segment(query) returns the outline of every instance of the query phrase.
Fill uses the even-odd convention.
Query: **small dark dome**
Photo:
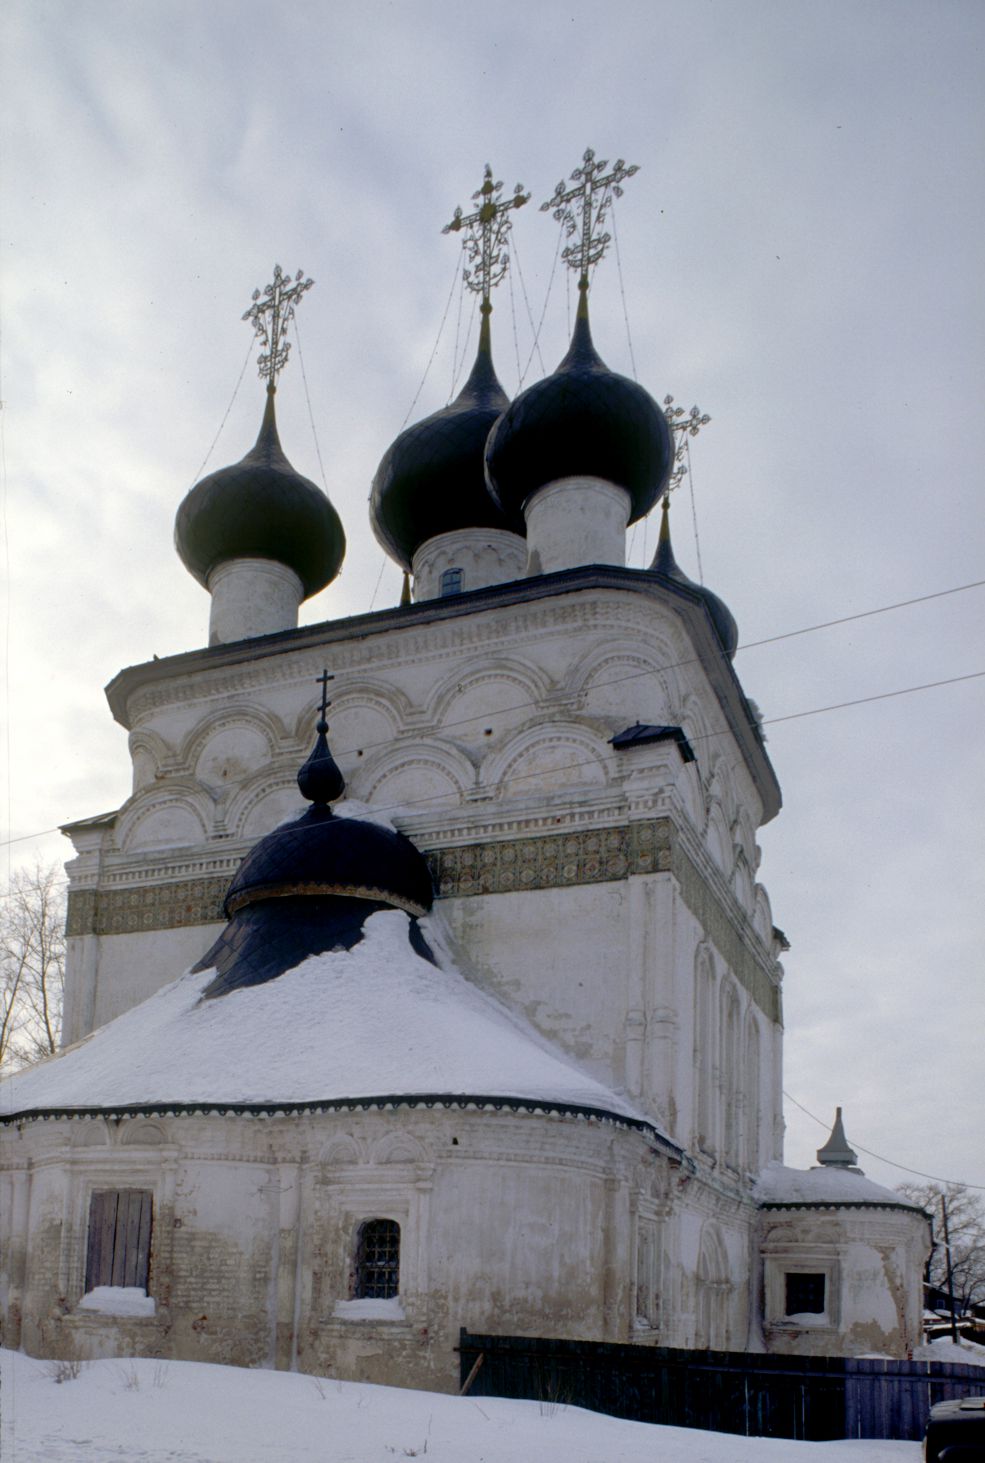
[[[322,714],[317,724],[315,746],[296,777],[301,792],[314,805],[298,819],[274,829],[246,855],[228,890],[224,906],[227,918],[247,905],[281,897],[301,895],[335,895],[373,901],[417,915],[425,913],[433,904],[433,886],[427,863],[414,844],[401,833],[371,821],[335,817],[328,804],[343,794],[345,782],[327,744],[327,724]]]
[[[521,393],[492,429],[486,449],[486,472],[490,490],[504,512],[517,517],[531,494],[548,483],[571,476],[593,476],[625,488],[631,499],[630,523],[635,521],[652,509],[668,477],[673,457],[672,434],[661,409],[642,386],[609,370],[594,349],[589,326],[587,296],[583,291],[570,349],[555,372]]]
[[[433,888],[428,865],[413,843],[402,834],[370,821],[336,816],[324,805],[315,805],[297,820],[279,827],[262,839],[244,859],[227,892],[224,908],[227,918],[246,905],[290,895],[337,895],[365,899],[415,914],[427,913],[433,902]]]
[[[491,356],[488,315],[483,315],[478,353],[471,373],[458,397],[450,405],[401,432],[382,459],[373,482],[370,513],[374,533],[385,550],[405,569],[410,569],[414,553],[423,543],[440,534],[468,528],[491,528],[523,533],[522,519],[510,522],[490,496],[484,476],[484,449],[490,429],[510,403],[495,374]]]
[[[314,804],[305,814],[264,836],[244,858],[226,894],[223,910],[229,923],[193,970],[214,969],[217,973],[202,995],[208,1000],[276,978],[312,955],[353,948],[362,938],[366,920],[377,912],[399,909],[411,915],[408,936],[412,949],[433,963],[434,957],[416,920],[433,906],[434,889],[427,863],[415,845],[401,833],[371,821],[335,816],[327,803],[341,796],[345,782],[327,744],[324,701],[314,749],[297,775],[302,794]]]
[[[294,470],[281,448],[276,427],[273,390],[269,388],[259,437],[253,449],[239,462],[206,476],[190,490],[177,510],[174,541],[179,555],[191,574],[205,586],[210,572],[222,563],[239,558],[266,558],[290,567],[302,582],[305,599],[318,592],[336,577],[345,552],[345,536],[336,511],[322,490]]]
[[[736,621],[722,599],[709,589],[689,578],[679,567],[674,556],[670,537],[668,504],[665,497],[662,512],[662,517],[657,549],[650,571],[681,584],[701,597],[707,608],[722,648],[730,659],[734,658],[738,644],[738,629]]]

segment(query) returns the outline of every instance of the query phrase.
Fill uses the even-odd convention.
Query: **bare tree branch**
[[[7,896],[0,901],[0,1066],[13,1069],[56,1052],[60,1034],[64,979],[65,933],[65,901],[60,867],[37,864],[31,869],[21,869],[12,875]]]

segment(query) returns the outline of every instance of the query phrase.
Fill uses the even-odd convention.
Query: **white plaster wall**
[[[242,558],[221,563],[209,575],[207,585],[211,598],[209,629],[209,645],[224,644],[251,637],[265,635],[296,627],[303,589],[300,579],[290,568],[273,560],[258,558]]]
[[[78,970],[84,960],[92,963],[92,981],[67,986],[71,1001],[66,1003],[62,1042],[66,1045],[142,1002],[163,986],[181,975],[205,954],[224,927],[224,921],[207,925],[106,936],[72,937],[69,942],[69,959]]]
[[[920,1213],[866,1206],[855,1209],[841,1208],[763,1211],[760,1222],[760,1247],[764,1272],[764,1332],[769,1350],[793,1354],[880,1355],[903,1357],[922,1339],[922,1268],[929,1250],[929,1226]],[[827,1311],[814,1319],[785,1317],[784,1274],[797,1268],[827,1275]]]
[[[461,593],[522,578],[526,567],[527,555],[526,543],[521,536],[504,530],[471,528],[438,535],[426,541],[415,553],[412,564],[413,594],[415,602],[442,596],[441,575],[450,568],[462,570]]]
[[[239,853],[300,805],[294,775],[310,745],[318,697],[317,676],[328,658],[335,674],[329,738],[348,781],[348,793],[389,812],[419,845],[433,848],[624,825],[630,818],[670,817],[681,830],[690,853],[748,941],[760,939],[735,900],[735,848],[745,856],[761,811],[750,776],[725,727],[721,708],[675,612],[657,603],[605,589],[524,606],[503,605],[464,620],[391,630],[331,647],[288,648],[276,657],[198,672],[136,693],[131,744],[141,784],[111,830],[78,836],[83,850],[70,872],[77,888],[232,876]],[[677,895],[649,883],[614,882],[444,901],[466,967],[609,1083],[637,1097],[682,1142],[690,1141],[693,1104],[693,957],[704,932]],[[218,930],[214,927],[88,937],[73,944],[68,997],[73,1037],[117,1014],[200,958]],[[614,753],[608,738],[636,720],[677,723],[697,739],[698,763],[686,764],[670,742]],[[778,1114],[774,1040],[762,1064],[764,1151],[773,1152]],[[708,853],[712,829],[717,830],[719,869]]]
[[[552,482],[535,492],[523,508],[527,530],[528,574],[543,574],[587,564],[625,565],[625,534],[631,505],[629,495],[624,489],[597,477],[569,477]]]

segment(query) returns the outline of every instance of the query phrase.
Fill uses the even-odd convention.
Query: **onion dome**
[[[722,647],[728,657],[733,659],[738,646],[738,626],[730,611],[721,598],[704,586],[690,579],[678,566],[672,550],[669,525],[669,503],[666,496],[663,501],[661,523],[656,554],[649,570],[684,586],[701,597],[705,604]]]
[[[490,491],[505,513],[518,517],[530,496],[546,484],[567,477],[596,477],[626,489],[631,499],[629,523],[640,519],[655,505],[673,464],[671,431],[659,406],[641,385],[608,369],[593,347],[588,316],[587,287],[583,280],[576,322],[570,348],[555,372],[522,392],[492,429],[486,451],[486,472]]]
[[[224,905],[228,926],[194,969],[216,969],[218,973],[203,994],[207,999],[274,978],[314,953],[351,948],[360,941],[367,917],[383,909],[400,909],[412,915],[410,941],[419,954],[434,960],[415,919],[431,909],[434,893],[430,871],[422,854],[406,836],[380,823],[335,815],[328,804],[344,792],[344,779],[328,747],[324,716],[318,721],[316,745],[298,775],[299,788],[312,805],[302,816],[271,831],[245,856],[228,890]]]
[[[488,305],[484,301],[477,356],[470,375],[458,397],[450,405],[401,432],[384,455],[373,481],[370,512],[373,531],[384,549],[407,570],[418,547],[439,534],[470,528],[490,528],[523,533],[522,523],[509,521],[489,494],[484,477],[484,448],[490,429],[510,403],[492,367]]]
[[[191,489],[177,510],[174,543],[183,562],[194,578],[207,587],[209,574],[221,563],[244,558],[266,558],[288,566],[301,579],[304,599],[323,589],[337,576],[345,551],[345,537],[338,515],[323,490],[294,470],[282,449],[276,428],[273,386],[268,386],[263,420],[255,446],[241,461],[206,476]]]

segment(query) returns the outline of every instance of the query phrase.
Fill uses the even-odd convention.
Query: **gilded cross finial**
[[[609,160],[597,160],[592,148],[585,150],[582,165],[573,172],[570,180],[575,186],[566,188],[564,178],[559,182],[552,197],[541,205],[540,211],[552,211],[555,220],[563,224],[567,237],[578,235],[577,240],[562,251],[562,258],[569,266],[579,271],[579,288],[588,289],[589,270],[601,260],[611,240],[611,235],[603,230],[606,217],[613,196],[621,198],[623,190],[619,184],[639,171],[637,164],[627,167],[623,159],[618,159],[610,172],[605,173]]]
[[[328,685],[335,677],[327,672],[327,668],[323,668],[322,675],[316,678],[322,689],[321,700],[317,730],[321,732],[327,731],[327,710],[330,703],[327,695]]]
[[[305,278],[303,269],[298,271],[293,281],[282,272],[280,264],[275,264],[273,281],[262,289],[256,289],[252,296],[252,305],[241,318],[252,321],[255,333],[264,348],[258,359],[259,375],[267,380],[269,389],[275,389],[277,377],[287,362],[290,346],[286,338],[288,327],[294,317],[295,308],[302,296],[315,282],[310,278]]]
[[[504,183],[493,180],[491,168],[486,164],[482,186],[471,197],[479,205],[470,215],[464,215],[460,207],[456,208],[452,221],[441,230],[443,234],[467,230],[463,243],[466,261],[463,273],[464,282],[469,289],[481,295],[483,313],[491,311],[490,292],[505,276],[510,261],[506,243],[512,226],[508,216],[509,212],[524,205],[532,195],[524,192],[521,183],[516,183],[512,197],[505,199],[499,197]]]
[[[712,419],[695,405],[687,413],[683,407],[674,404],[674,397],[669,394],[663,399],[664,415],[675,436],[675,447],[674,466],[665,490],[665,499],[673,491],[680,486],[688,471],[685,460],[687,453],[687,438],[697,436],[702,427],[710,423]]]

